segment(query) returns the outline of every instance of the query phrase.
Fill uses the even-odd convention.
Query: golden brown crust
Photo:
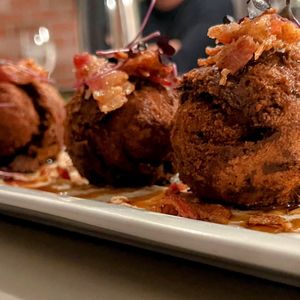
[[[199,59],[199,66],[216,65],[223,73],[226,69],[226,74],[234,74],[245,66],[252,59],[255,61],[259,59],[262,54],[272,50],[276,52],[288,52],[296,45],[300,43],[300,30],[294,23],[276,14],[275,9],[271,9],[254,19],[245,18],[241,23],[234,23],[219,25],[210,28],[208,32],[208,36],[216,41],[220,45],[213,49],[209,47],[207,50],[208,58],[204,59]],[[220,81],[223,85],[226,80]]]
[[[82,175],[86,177],[93,183],[99,184],[128,185],[132,186],[150,184],[155,182],[166,175],[162,172],[162,164],[169,154],[171,149],[170,140],[170,133],[173,117],[177,109],[178,101],[174,94],[159,86],[153,85],[143,85],[141,89],[137,89],[128,97],[128,101],[122,107],[106,115],[100,112],[96,102],[93,98],[84,99],[83,92],[78,92],[67,106],[67,116],[65,142],[74,164]]]
[[[13,155],[17,149],[19,149],[29,143],[32,138],[32,136],[38,133],[39,117],[30,98],[25,91],[11,83],[0,82],[0,103],[8,103],[9,106],[0,109],[0,157]]]
[[[18,106],[19,116],[13,115],[9,121],[14,126],[11,130],[15,130],[14,134],[23,139],[27,135],[26,142],[21,145],[15,145],[14,149],[11,149],[10,155],[2,155],[0,168],[15,172],[34,172],[49,159],[55,159],[57,155],[61,150],[63,146],[63,124],[65,116],[64,102],[55,88],[48,83],[44,83],[34,79],[30,84],[15,86],[13,89],[23,94],[23,98],[28,102]],[[24,120],[28,120],[32,126],[35,126],[30,135],[26,134],[26,127],[19,129],[23,126]],[[8,102],[14,104],[14,97],[19,95],[13,94]],[[0,85],[11,86],[13,85],[5,82]],[[35,121],[32,120],[31,114],[35,114]],[[6,135],[8,132],[5,128]],[[14,109],[12,106],[10,109]]]
[[[300,181],[300,56],[299,47],[294,47],[284,53],[273,51],[265,52],[258,61],[250,63],[234,76],[230,75],[225,86],[220,85],[221,71],[215,66],[208,66],[193,70],[184,76],[181,88],[183,105],[179,108],[172,136],[172,142],[176,158],[176,166],[182,180],[189,185],[194,193],[201,198],[213,201],[221,201],[250,207],[255,206],[281,205],[298,200]]]

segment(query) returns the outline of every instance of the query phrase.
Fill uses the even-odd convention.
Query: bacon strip
[[[112,57],[119,61],[115,64],[111,63],[106,59],[94,56],[87,53],[79,54],[74,56],[74,63],[76,70],[77,87],[85,85],[89,88],[90,93],[97,102],[101,112],[106,113],[113,111],[121,107],[128,101],[127,96],[131,94],[135,89],[134,84],[130,81],[130,77],[140,78],[157,83],[165,87],[169,87],[176,83],[176,78],[174,74],[174,68],[172,64],[163,64],[160,59],[160,55],[158,51],[153,51],[145,50],[134,54],[130,54],[123,52],[112,52]]]
[[[190,199],[190,194],[178,193],[168,190],[162,200],[160,208],[162,213],[184,217],[192,219],[199,220],[207,221],[222,224],[228,224],[231,216],[231,210],[226,208],[221,205],[215,204],[209,204],[203,203],[194,199],[194,198]]]
[[[198,59],[198,66],[216,65],[221,70],[227,70],[225,73],[223,72],[220,84],[226,84],[227,75],[236,73],[249,63],[250,59],[258,60],[263,53],[272,49],[283,52],[287,51],[296,45],[300,42],[300,30],[294,23],[276,14],[275,9],[271,9],[254,19],[245,18],[240,24],[234,23],[219,25],[213,27],[209,29],[208,34],[209,38],[216,39],[218,46],[215,48],[207,48],[206,51],[209,56],[205,59]]]

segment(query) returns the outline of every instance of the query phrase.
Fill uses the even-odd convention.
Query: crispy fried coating
[[[199,68],[191,71],[184,76],[181,86],[181,100],[183,104],[178,111],[172,136],[172,142],[175,158],[175,164],[182,180],[191,187],[192,191],[203,200],[224,202],[250,208],[287,205],[299,201],[300,183],[300,29],[293,23],[276,14],[275,10],[269,10],[254,19],[246,18],[240,22],[215,26],[209,30],[209,36],[217,40],[217,48],[207,50],[208,58],[198,60]]]
[[[11,83],[0,82],[0,103],[9,105],[0,109],[0,157],[10,156],[14,154],[16,149],[23,147],[29,143],[32,138],[32,136],[38,133],[39,117],[29,96],[26,92],[17,86]]]
[[[178,106],[178,99],[175,95],[159,85],[151,84],[144,84],[128,96],[128,101],[120,108],[106,114],[100,111],[97,103],[92,96],[86,99],[84,89],[79,90],[67,106],[67,116],[65,140],[68,151],[74,164],[81,174],[95,184],[105,184],[129,186],[147,185],[159,182],[166,179],[164,165],[171,165],[169,156],[171,151],[170,134],[173,118]]]
[[[185,75],[181,86],[183,103],[178,112],[172,136],[172,140],[175,156],[175,163],[181,179],[190,186],[193,192],[202,199],[213,201],[218,201],[250,207],[277,205],[284,205],[298,200],[300,185],[300,49],[298,44],[289,51],[281,52],[271,50],[265,53],[256,61],[252,61],[235,75],[228,76],[226,85],[220,85],[221,73],[216,65],[207,66],[196,69]]]
[[[0,109],[0,141],[1,145],[0,154],[0,168],[3,170],[17,172],[34,172],[49,159],[55,159],[57,155],[61,150],[63,145],[63,124],[65,116],[65,112],[63,100],[57,91],[51,84],[37,80],[31,82],[23,85],[7,82],[0,83],[0,103],[7,103],[9,107],[4,107]]]

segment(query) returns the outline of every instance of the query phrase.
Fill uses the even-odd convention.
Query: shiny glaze
[[[87,199],[98,199],[102,196],[109,195],[115,196],[116,195],[122,195],[134,192],[138,190],[134,188],[123,188],[101,187],[97,187],[89,185],[72,185],[69,181],[61,180],[46,186],[37,187],[34,189],[58,194],[74,196],[78,198]],[[267,209],[251,211],[232,210],[233,213],[229,223],[253,230],[271,233],[281,233],[280,226],[256,225],[252,226],[248,224],[249,217],[254,214],[261,213],[268,215],[274,215],[283,217],[300,215],[300,204],[285,207],[279,207],[272,209]],[[142,195],[129,197],[124,203],[150,211],[159,212],[160,210],[160,203],[164,196],[164,189],[151,191]],[[290,232],[300,232],[300,218],[296,218],[289,221],[291,225],[291,228]]]

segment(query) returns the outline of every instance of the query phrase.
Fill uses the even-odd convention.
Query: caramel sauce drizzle
[[[300,232],[300,217],[298,218],[295,216],[300,215],[300,203],[299,205],[286,208],[275,208],[268,210],[258,210],[253,212],[237,210],[233,209],[229,224],[238,226],[262,232],[275,233],[283,232],[279,225],[249,225],[248,223],[250,216],[258,213],[262,213],[266,215],[285,217],[286,216],[296,217],[288,221],[290,225],[290,229],[289,232]],[[95,187],[87,184],[83,185],[73,185],[67,180],[57,180],[56,182],[45,186],[35,187],[33,189],[54,193],[56,194],[73,196],[82,199],[99,200],[102,196],[113,195],[111,196],[129,194],[137,191],[136,189],[132,188]],[[162,189],[151,191],[143,195],[127,197],[125,203],[132,206],[155,212],[160,212],[161,202],[164,196],[164,189]]]

